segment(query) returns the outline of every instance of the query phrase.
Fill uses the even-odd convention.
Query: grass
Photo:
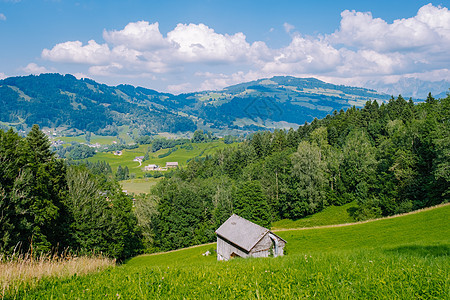
[[[285,219],[277,221],[272,224],[272,230],[283,229],[295,228],[314,227],[318,226],[339,224],[352,223],[356,221],[349,215],[348,209],[357,206],[354,202],[340,206],[331,206],[327,207],[322,211],[313,215],[308,216],[304,218],[296,220]]]
[[[60,256],[53,256],[43,255],[35,259],[29,255],[24,256],[8,258],[0,257],[0,299],[4,299],[5,295],[15,294],[20,290],[33,289],[43,281],[51,279],[52,280],[71,277],[72,276],[79,276],[106,269],[115,265],[115,260],[99,256],[79,256],[68,255]]]
[[[162,154],[166,153],[171,149],[162,149],[154,153],[150,152],[150,158],[140,166],[138,162],[134,162],[133,159],[137,156],[144,156],[149,147],[151,150],[151,145],[141,145],[135,149],[124,149],[121,156],[114,155],[113,152],[101,152],[96,154],[87,160],[94,162],[99,161],[105,161],[110,164],[114,172],[115,172],[120,164],[123,167],[127,166],[130,173],[134,173],[136,177],[143,177],[144,173],[143,169],[145,165],[152,164],[156,164],[160,166],[165,166],[166,162],[178,162],[180,166],[185,166],[188,160],[197,157],[204,157],[215,152],[219,149],[224,149],[227,145],[222,141],[213,141],[215,142],[196,144],[192,144],[193,148],[192,150],[182,149],[179,145],[177,150],[165,157],[161,158],[157,157]]]
[[[211,244],[155,255],[143,255],[132,259],[124,265],[98,273],[62,279],[46,279],[38,287],[16,290],[7,297],[21,299],[168,299],[300,299],[307,298],[330,299],[448,299],[450,287],[449,281],[450,227],[448,220],[450,205],[441,207],[395,218],[385,219],[343,227],[283,231],[278,234],[288,241],[288,256],[271,259],[237,259],[227,262],[217,262],[215,256],[202,256],[205,251],[216,246]]]
[[[314,251],[334,251],[358,249],[364,249],[383,248],[392,249],[396,247],[415,246],[420,247],[450,245],[450,224],[448,221],[450,214],[450,204],[437,208],[394,218],[386,218],[375,221],[340,227],[320,228],[284,231],[277,232],[281,237],[288,241],[288,249],[294,253]]]
[[[129,193],[139,194],[144,193],[146,194],[150,193],[150,189],[155,185],[156,185],[160,178],[145,178],[141,179],[134,179],[121,181],[120,183],[123,189],[124,190],[125,190]]]

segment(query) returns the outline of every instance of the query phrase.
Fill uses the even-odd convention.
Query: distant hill
[[[5,127],[12,126],[19,130],[27,130],[34,124],[74,133],[88,131],[105,135],[116,135],[120,126],[126,125],[142,134],[154,134],[160,132],[190,132],[200,129],[208,130],[221,134],[238,134],[265,129],[297,127],[316,118],[322,118],[336,110],[345,109],[353,106],[362,107],[367,100],[387,101],[391,96],[368,89],[329,84],[313,78],[277,77],[249,82],[231,86],[219,91],[207,91],[175,95],[144,88],[127,85],[109,86],[87,79],[76,79],[73,75],[42,74],[38,76],[12,77],[0,81],[0,126]]]
[[[425,99],[430,92],[435,98],[445,98],[450,90],[450,82],[445,80],[437,81],[425,81],[415,78],[403,78],[395,83],[387,84],[383,82],[368,82],[367,85],[379,91],[392,95],[397,96],[400,94],[405,98],[412,97],[416,99]]]

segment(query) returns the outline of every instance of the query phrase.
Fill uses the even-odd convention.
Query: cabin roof
[[[246,251],[250,251],[270,230],[247,220],[235,214],[234,214],[226,221],[216,230],[216,234],[221,237],[246,250]]]

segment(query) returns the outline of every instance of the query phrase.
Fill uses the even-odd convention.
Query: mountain
[[[228,126],[228,128],[242,127],[247,128],[285,128],[302,125],[306,122],[311,122],[315,117],[322,118],[336,110],[344,109],[354,106],[361,107],[369,100],[376,100],[384,102],[390,99],[390,95],[378,93],[374,90],[326,83],[314,78],[298,78],[286,76],[278,76],[268,79],[262,79],[227,87],[220,91],[207,91],[185,96],[189,99],[195,97],[197,105],[194,109],[198,110],[198,116],[202,118],[207,122],[211,122],[210,126],[223,129]]]
[[[322,118],[336,110],[345,109],[353,106],[362,107],[367,100],[387,101],[390,96],[369,89],[330,84],[313,78],[300,78],[280,76],[230,86],[219,91],[206,91],[176,95],[128,85],[108,86],[89,79],[76,79],[73,75],[43,74],[36,76],[12,77],[0,80],[0,126],[5,127],[11,126],[26,131],[35,123],[42,127],[57,128],[63,134],[75,134],[86,131],[107,135],[116,135],[123,125],[142,134],[190,132],[200,129],[208,130],[221,134],[239,134],[264,129],[297,127],[305,122],[311,122],[315,117]]]
[[[426,99],[428,94],[430,93],[436,98],[445,98],[450,88],[450,82],[445,80],[437,81],[425,81],[415,78],[401,78],[400,80],[394,83],[388,84],[381,82],[377,82],[373,81],[367,83],[367,87],[368,86],[386,94],[398,96],[400,94],[405,98],[411,97],[415,99]]]

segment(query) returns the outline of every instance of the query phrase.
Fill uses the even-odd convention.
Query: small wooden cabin
[[[275,257],[284,255],[284,248],[286,244],[285,240],[273,233],[268,229],[258,225],[234,214],[216,230],[217,238],[217,260],[228,260],[234,257],[269,257],[271,253]]]

